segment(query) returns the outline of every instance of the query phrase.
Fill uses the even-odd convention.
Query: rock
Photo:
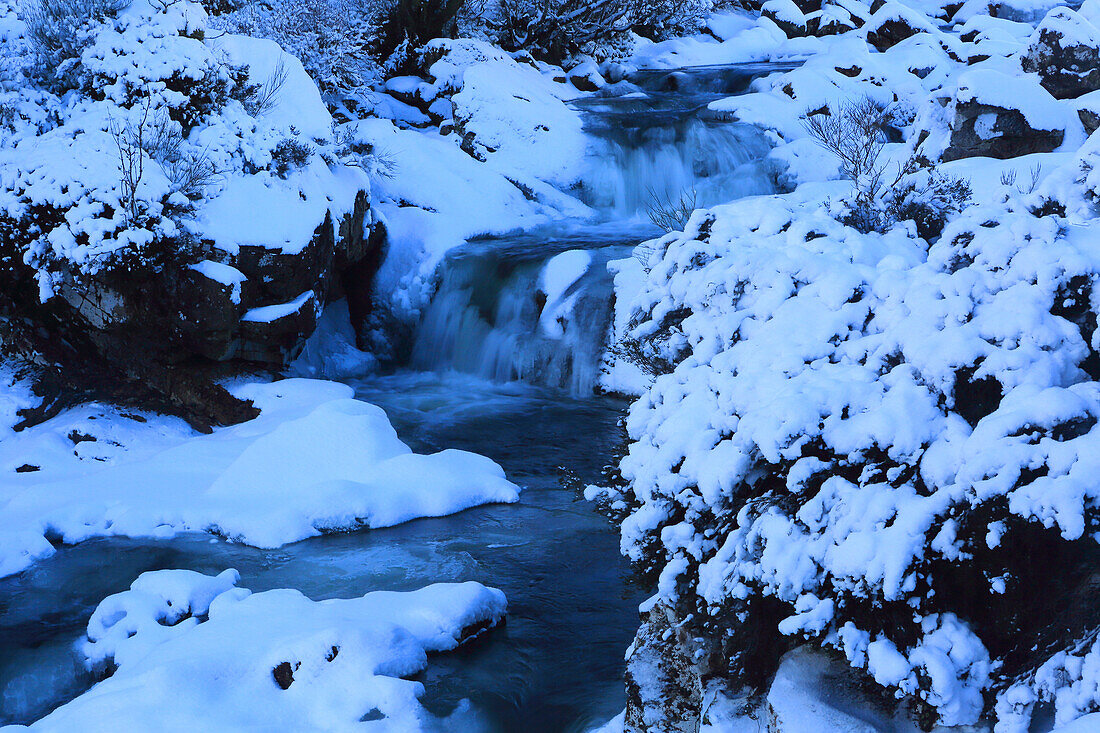
[[[64,382],[59,391],[85,400],[105,397],[178,413],[199,428],[249,419],[257,413],[249,403],[234,398],[214,381],[252,363],[280,367],[295,355],[315,327],[318,308],[329,298],[350,295],[361,303],[381,260],[385,230],[371,227],[369,196],[363,191],[336,224],[330,211],[306,247],[297,254],[242,245],[237,256],[224,255],[201,243],[169,243],[168,248],[182,253],[178,260],[156,267],[115,268],[89,276],[66,275],[58,290],[60,296],[41,304],[32,281],[15,278],[8,281],[0,311],[21,316],[7,319],[5,337],[12,348],[41,364],[64,365]],[[241,319],[247,312],[294,302],[308,293],[310,298],[267,322]],[[200,259],[199,253],[224,260]]]
[[[1011,77],[992,70],[984,69],[969,72],[961,77],[955,100],[955,113],[951,127],[950,145],[943,155],[945,161],[978,156],[1006,159],[1037,152],[1050,152],[1061,145],[1065,134],[1066,110],[1035,81],[1027,77]]]
[[[702,699],[699,674],[694,664],[679,642],[669,619],[671,613],[662,605],[656,605],[648,612],[627,654],[625,678],[627,698],[624,733],[648,733],[655,730],[664,733],[697,733]]]
[[[586,59],[568,71],[568,76],[569,82],[580,91],[585,92],[594,92],[607,85],[607,83],[601,75],[597,65],[592,59]]]
[[[923,16],[897,2],[887,2],[872,15],[865,26],[868,43],[875,47],[878,51],[882,52],[902,41],[921,32],[935,31]]]
[[[321,302],[314,291],[306,290],[296,298],[285,303],[258,307],[250,310],[241,318],[241,329],[239,357],[246,361],[280,364],[289,363],[299,352],[304,342],[304,335],[310,334],[316,326]]]
[[[1053,10],[1046,16],[1033,35],[1021,63],[1024,71],[1037,73],[1043,87],[1054,97],[1060,99],[1075,98],[1092,91],[1100,90],[1100,29],[1069,8],[1061,7]]]
[[[770,19],[790,38],[802,37],[809,34],[807,18],[795,3],[791,0],[769,0],[762,6],[761,15]]]
[[[1078,116],[1081,121],[1087,135],[1091,135],[1098,129],[1100,129],[1100,91],[1096,91],[1083,96],[1077,99],[1077,112]]]
[[[810,34],[819,37],[843,34],[859,27],[863,23],[858,20],[846,9],[836,4],[823,5],[822,11],[807,16],[807,27]]]

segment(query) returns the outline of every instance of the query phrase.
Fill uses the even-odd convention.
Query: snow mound
[[[420,517],[445,515],[485,503],[517,501],[518,488],[505,479],[502,469],[486,457],[450,449],[431,455],[414,454],[397,436],[381,408],[353,399],[351,387],[323,381],[291,379],[269,384],[249,384],[232,390],[240,397],[253,400],[262,412],[257,419],[200,436],[174,418],[122,412],[95,404],[77,408],[0,443],[0,470],[12,472],[0,485],[0,576],[17,572],[54,551],[49,540],[72,543],[96,536],[166,536],[185,531],[207,531],[255,546],[273,547],[330,531],[389,526]]]
[[[93,613],[83,649],[90,664],[115,670],[109,678],[29,727],[34,731],[201,730],[341,730],[355,728],[410,731],[423,729],[434,720],[418,702],[424,686],[407,678],[426,668],[429,653],[448,651],[504,619],[507,603],[503,593],[474,582],[432,585],[413,592],[371,592],[359,598],[312,601],[295,590],[282,589],[253,594],[235,586],[240,576],[232,569],[213,577],[186,570],[165,570],[143,573],[127,591],[106,598]]]

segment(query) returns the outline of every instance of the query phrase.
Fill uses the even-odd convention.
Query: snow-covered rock
[[[979,156],[1009,158],[1034,153],[1050,152],[1062,145],[1068,126],[1077,123],[1069,108],[1060,103],[1032,77],[1013,76],[991,69],[976,69],[960,76],[954,102],[954,118],[951,125],[950,147],[944,154],[945,160]]]
[[[368,258],[381,242],[368,236],[371,225],[368,172],[349,158],[334,139],[331,116],[302,64],[270,41],[210,32],[203,6],[189,0],[161,3],[136,0],[89,23],[83,44],[53,72],[41,57],[0,93],[0,108],[15,103],[29,113],[12,116],[0,141],[0,247],[13,266],[3,271],[6,308],[34,325],[12,335],[23,350],[42,352],[42,360],[102,371],[116,379],[139,380],[204,423],[236,422],[251,413],[231,400],[198,369],[180,370],[179,363],[246,361],[282,365],[296,354],[326,299],[340,292],[340,274]],[[295,319],[259,326],[241,319],[249,309],[286,303],[309,289],[313,303]],[[31,45],[24,27],[17,29],[4,57]],[[225,281],[226,267],[241,276]]]
[[[1092,91],[1100,90],[1100,29],[1071,9],[1063,7],[1051,11],[1037,28],[1021,63],[1025,71],[1038,73],[1042,85],[1055,97],[1060,99],[1075,98]]]
[[[91,616],[84,650],[90,664],[114,670],[110,677],[30,726],[33,731],[72,731],[243,729],[339,730],[356,728],[413,731],[440,725],[418,702],[425,685],[407,678],[428,667],[428,654],[450,651],[503,620],[507,604],[503,592],[473,582],[433,585],[409,593],[375,591],[358,598],[311,601],[296,590],[282,589],[253,594],[236,586],[240,576],[232,569],[213,577],[186,570],[161,570],[142,574],[128,590],[105,599]]]

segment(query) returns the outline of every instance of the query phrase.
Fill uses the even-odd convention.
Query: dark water
[[[141,571],[183,567],[211,574],[231,566],[241,572],[241,585],[256,591],[282,587],[297,588],[313,599],[358,596],[373,590],[411,590],[433,582],[476,580],[505,590],[510,604],[507,624],[471,649],[434,658],[424,677],[427,708],[440,715],[449,714],[464,697],[470,699],[469,729],[498,731],[582,731],[611,717],[622,708],[622,656],[635,630],[641,594],[619,554],[615,529],[558,481],[559,465],[594,481],[617,436],[616,423],[625,404],[611,398],[571,399],[559,393],[519,384],[495,385],[466,376],[406,373],[363,381],[356,385],[362,398],[384,406],[403,438],[420,452],[455,447],[480,451],[498,461],[524,490],[519,505],[483,507],[445,518],[419,520],[393,528],[322,537],[273,550],[260,550],[195,534],[166,541],[115,539],[92,540],[63,550],[20,575],[0,581],[0,722],[30,722],[89,686],[72,650],[96,604],[105,596],[125,589]]]

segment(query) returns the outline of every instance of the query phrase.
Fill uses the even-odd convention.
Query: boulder
[[[931,32],[935,30],[924,16],[897,2],[887,2],[872,15],[864,27],[867,34],[867,42],[882,52],[902,41],[921,32]]]
[[[858,28],[863,23],[846,9],[836,4],[828,4],[823,6],[822,10],[807,17],[809,32],[813,35],[819,37],[839,35]]]
[[[1084,95],[1076,100],[1078,116],[1084,128],[1087,135],[1091,135],[1098,129],[1100,129],[1100,90]]]
[[[807,17],[797,5],[791,0],[769,0],[762,6],[761,15],[770,19],[790,38],[802,37],[808,35],[808,24]]]
[[[1038,73],[1041,85],[1057,99],[1075,98],[1092,91],[1100,90],[1100,29],[1071,9],[1060,7],[1050,12],[1036,30],[1021,61],[1024,71]]]
[[[954,101],[955,112],[951,127],[950,145],[943,155],[945,161],[980,156],[1005,159],[1038,152],[1050,152],[1060,146],[1064,138],[1068,111],[1031,77],[1013,77],[991,70],[984,69],[968,72],[961,77]]]

